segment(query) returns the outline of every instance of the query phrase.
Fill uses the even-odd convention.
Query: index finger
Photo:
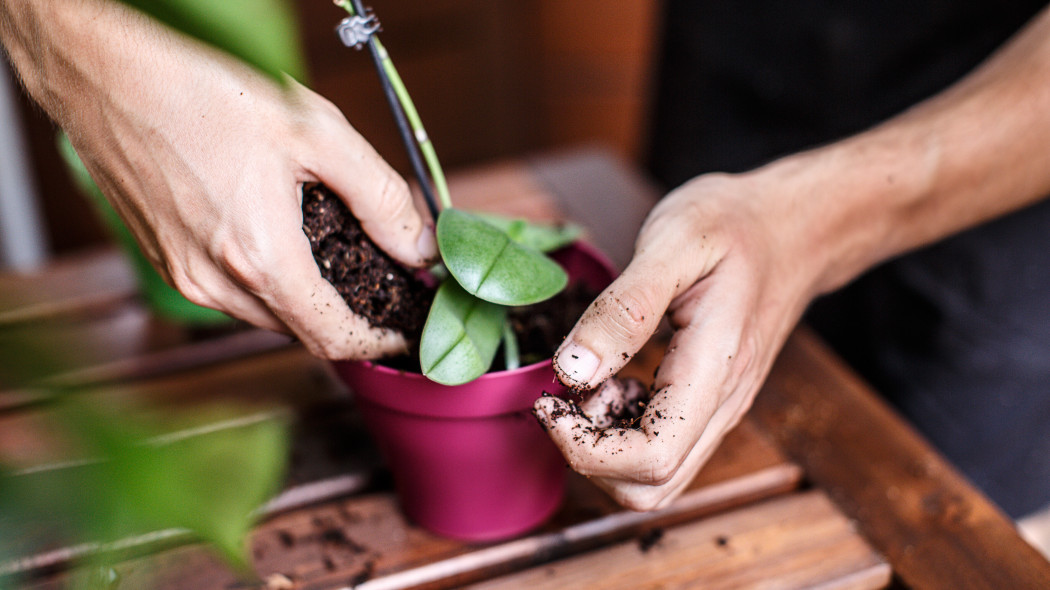
[[[678,311],[678,320],[688,313],[688,321],[680,325],[672,339],[654,383],[655,392],[649,402],[636,429],[618,428],[600,428],[566,402],[555,398],[540,398],[535,406],[540,419],[547,427],[550,435],[574,469],[584,475],[617,479],[649,485],[659,485],[671,479],[703,434],[712,417],[734,387],[737,362],[748,362],[739,357],[741,328],[744,324],[742,305],[730,296],[735,290],[728,285],[710,288],[702,281],[682,296],[690,301],[688,309]],[[718,269],[705,281],[717,278]]]

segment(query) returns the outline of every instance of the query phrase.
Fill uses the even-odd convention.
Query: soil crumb
[[[648,552],[661,541],[664,535],[664,529],[660,528],[654,528],[647,532],[638,539],[639,549],[644,553]]]

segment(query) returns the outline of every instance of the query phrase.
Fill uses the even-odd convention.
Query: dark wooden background
[[[584,144],[604,145],[630,162],[639,160],[644,148],[653,49],[659,28],[659,0],[622,0],[613,3],[591,0],[376,0],[370,4],[384,25],[383,39],[410,90],[446,168],[453,169],[470,164]],[[301,0],[296,2],[312,87],[338,105],[352,123],[400,172],[408,174],[407,164],[368,56],[342,47],[333,31],[344,13],[327,0]],[[102,243],[107,240],[87,207],[74,190],[54,148],[54,128],[40,110],[23,97],[22,110],[52,251],[61,254]]]

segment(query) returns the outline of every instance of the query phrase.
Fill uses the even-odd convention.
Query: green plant
[[[244,542],[261,504],[279,489],[287,461],[288,435],[285,417],[269,413],[246,416],[237,408],[190,408],[181,411],[165,410],[165,423],[148,420],[130,408],[109,408],[84,400],[90,394],[71,387],[47,387],[45,378],[71,368],[51,343],[31,334],[24,338],[0,340],[0,384],[8,388],[31,387],[50,396],[46,403],[56,432],[84,459],[70,463],[23,471],[0,463],[0,589],[10,582],[2,560],[39,549],[33,542],[58,538],[72,542],[90,542],[100,550],[95,564],[120,556],[105,551],[120,547],[108,544],[125,536],[163,529],[180,529],[217,548],[230,564],[247,574],[249,560]],[[191,35],[239,57],[283,85],[289,76],[302,77],[304,70],[291,8],[282,0],[122,0],[126,3],[186,34]]]
[[[517,365],[515,336],[506,323],[507,307],[533,304],[554,296],[567,286],[567,276],[560,266],[544,254],[575,240],[580,231],[576,226],[550,227],[531,224],[525,221],[473,214],[454,208],[442,168],[413,102],[388,53],[374,33],[367,39],[396,118],[402,126],[402,135],[411,159],[417,147],[426,163],[429,180],[417,164],[415,170],[431,211],[436,215],[437,244],[446,273],[433,302],[419,343],[422,373],[436,382],[453,385],[469,382],[488,371],[502,340],[507,354],[507,367],[512,368]],[[366,17],[359,0],[335,0],[352,17]],[[431,190],[430,181],[442,205],[439,210]]]

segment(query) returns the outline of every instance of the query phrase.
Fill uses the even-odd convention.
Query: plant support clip
[[[358,49],[368,45],[382,87],[413,169],[432,217],[436,220],[440,212],[437,202],[438,197],[445,208],[451,207],[447,184],[432,143],[428,137],[413,103],[390,57],[381,43],[378,35],[381,25],[371,10],[365,9],[361,0],[334,0],[335,4],[345,10],[350,15],[343,19],[335,29],[340,39],[347,47]]]
[[[368,42],[373,34],[381,30],[381,26],[374,14],[360,15],[362,14],[356,14],[343,19],[336,28],[339,37],[343,44],[358,50],[362,49]]]

